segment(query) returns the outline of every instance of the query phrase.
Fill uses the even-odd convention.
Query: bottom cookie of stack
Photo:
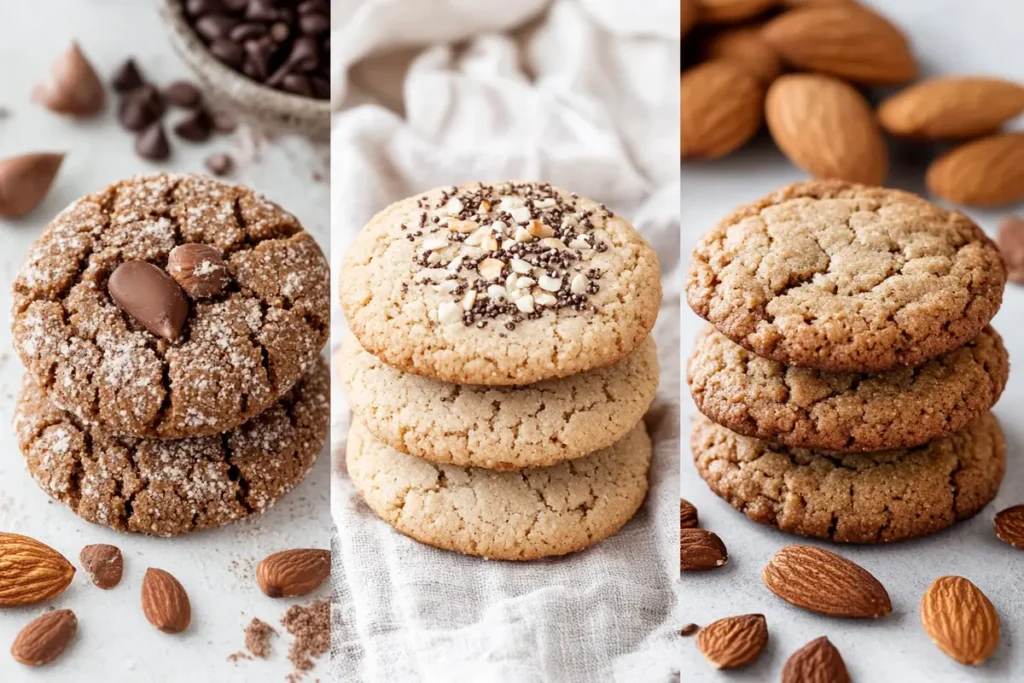
[[[898,541],[939,531],[976,514],[996,496],[1005,471],[1006,443],[997,419],[989,412],[961,431],[916,448],[868,453],[842,453],[786,447],[739,435],[699,414],[693,421],[691,447],[698,472],[716,494],[755,521],[795,534],[851,543],[878,543]]]
[[[66,504],[83,519],[119,530],[159,536],[170,536],[221,526],[263,512],[303,480],[311,469],[325,441],[330,419],[329,396],[329,370],[322,359],[275,405],[237,429],[219,435],[178,440],[161,440],[115,436],[94,425],[87,425],[48,401],[42,389],[26,377],[15,412],[15,431],[30,473],[50,496]]]
[[[435,547],[493,559],[528,560],[576,552],[615,533],[637,512],[646,495],[653,446],[642,422],[615,444],[590,455],[551,466],[503,472],[480,468],[432,463],[394,450],[373,436],[359,420],[352,421],[347,450],[348,474],[362,497],[373,511],[403,534]]]

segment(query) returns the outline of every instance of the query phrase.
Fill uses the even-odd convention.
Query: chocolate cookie
[[[15,431],[30,473],[49,495],[65,504],[85,520],[119,530],[159,536],[172,536],[227,524],[265,511],[303,479],[314,463],[326,439],[329,422],[329,371],[324,360],[316,359],[310,371],[278,403],[241,427],[222,435],[176,440],[159,440],[116,436],[99,427],[86,425],[72,415],[55,407],[31,377],[26,376],[15,412]]]
[[[701,239],[694,252],[687,283],[687,297],[691,307],[726,336],[756,354],[788,365],[846,372],[875,372],[901,365],[914,365],[961,346],[978,335],[1000,307],[1007,274],[997,248],[967,216],[940,208],[910,193],[836,181],[812,181],[791,185],[735,211]]]
[[[341,302],[352,331],[366,350],[402,371],[460,384],[519,385],[570,375],[615,363],[633,351],[650,334],[662,299],[657,255],[629,223],[602,205],[546,184],[530,183],[474,184],[439,189],[393,204],[373,218],[347,250],[340,281]]]
[[[149,175],[119,182],[76,202],[57,216],[32,247],[13,287],[13,341],[29,372],[55,404],[113,433],[156,438],[178,438],[214,434],[233,429],[274,404],[312,366],[328,336],[329,292],[328,266],[319,247],[292,215],[248,189],[197,176]],[[193,297],[169,280],[168,263],[172,249],[187,244],[209,245],[222,255],[223,281],[212,295]],[[217,264],[187,261],[178,275],[189,291],[209,292],[187,279],[196,276],[209,277]]]
[[[1005,471],[1006,443],[996,418],[988,412],[976,422],[950,437],[936,440],[915,449],[856,454],[786,448],[736,434],[698,414],[694,420],[690,442],[697,470],[715,493],[753,520],[791,533],[849,543],[877,543],[897,541],[936,532],[979,512],[997,493]]]
[[[699,409],[712,420],[741,434],[795,447],[848,451],[872,451],[914,447],[961,430],[994,406],[1006,384],[1010,364],[1000,336],[988,326],[978,336],[964,346],[930,360],[915,368],[904,367],[873,374],[829,372],[804,368],[792,368],[754,355],[712,329],[700,336],[688,366],[688,379],[692,395]]]
[[[588,456],[549,467],[507,472],[435,464],[398,452],[374,438],[361,422],[354,420],[350,431],[346,456],[349,476],[370,509],[402,533],[434,547],[492,559],[527,560],[565,554],[583,549],[615,533],[635,514],[647,493],[647,476],[653,449],[643,423],[636,425],[619,443]]]
[[[612,445],[628,433],[640,420],[653,401],[658,383],[658,363],[655,345],[650,338],[628,356],[614,365],[565,378],[549,380],[521,387],[495,387],[449,384],[397,371],[362,349],[352,335],[346,335],[338,358],[340,374],[349,404],[370,432],[395,449],[434,462],[506,470],[553,465]]]

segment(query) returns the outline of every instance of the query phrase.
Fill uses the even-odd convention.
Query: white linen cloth
[[[371,216],[391,202],[432,187],[476,180],[534,179],[548,181],[603,202],[632,220],[658,251],[663,272],[664,302],[655,333],[663,369],[658,397],[647,419],[655,444],[648,499],[636,517],[620,533],[586,551],[563,558],[530,563],[490,562],[426,547],[395,532],[364,505],[344,472],[344,449],[349,416],[336,381],[332,399],[333,511],[335,521],[333,663],[336,680],[348,682],[470,682],[561,683],[619,681],[654,683],[678,679],[675,587],[678,581],[679,362],[678,311],[680,300],[678,141],[678,7],[674,0],[623,3],[612,0],[394,0],[358,2],[334,1],[335,114],[332,138],[332,263],[337,269],[349,241]],[[332,341],[336,346],[345,321],[335,306]]]

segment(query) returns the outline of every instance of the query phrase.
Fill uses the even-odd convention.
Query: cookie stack
[[[844,542],[892,542],[937,531],[975,514],[996,495],[1005,469],[1005,441],[991,410],[1006,384],[1010,365],[1000,337],[988,324],[1000,305],[1007,275],[997,248],[971,220],[908,193],[830,181],[795,184],[739,209],[702,238],[694,252],[686,291],[691,308],[714,326],[701,333],[688,366],[688,381],[700,414],[695,421],[690,442],[698,471],[714,492],[752,519],[792,533]]]
[[[321,250],[293,216],[250,190],[201,177],[160,174],[121,181],[76,202],[56,217],[34,244],[14,284],[12,312],[14,343],[27,371],[15,413],[15,430],[31,476],[50,494],[86,520],[120,530],[167,536],[218,526],[264,511],[305,477],[323,446],[329,422],[329,372],[319,355],[328,335],[328,269]]]
[[[496,559],[525,560],[577,551],[614,533],[635,514],[646,494],[652,446],[641,419],[654,397],[658,381],[657,351],[649,338],[661,301],[658,258],[633,227],[603,206],[543,183],[500,183],[441,188],[394,204],[373,218],[349,247],[341,274],[341,301],[352,333],[340,349],[339,372],[354,416],[346,453],[349,477],[372,510],[401,532],[435,547]]]

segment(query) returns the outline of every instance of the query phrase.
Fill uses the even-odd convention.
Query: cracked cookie
[[[159,536],[170,536],[221,526],[265,511],[301,481],[311,469],[325,441],[329,424],[329,369],[324,361],[316,358],[309,373],[293,386],[279,402],[246,424],[222,435],[175,440],[144,439],[114,435],[100,427],[90,426],[52,404],[30,376],[25,377],[15,412],[15,432],[30,474],[50,496],[69,506],[75,513],[87,521],[120,530]]]
[[[812,181],[791,185],[753,203],[739,208],[701,239],[693,254],[686,287],[689,306],[726,336],[756,354],[788,365],[846,372],[876,372],[902,365],[914,365],[961,346],[977,336],[999,308],[1007,274],[996,245],[965,215],[938,207],[910,193],[833,181]]]
[[[662,299],[657,255],[630,224],[602,205],[543,183],[500,183],[441,188],[395,203],[375,216],[353,241],[343,262],[339,297],[350,327],[364,349],[399,370],[458,384],[521,385],[570,375],[613,364],[630,353],[650,334]]]
[[[976,514],[996,495],[1004,474],[1006,443],[996,418],[989,412],[959,433],[913,449],[851,454],[782,447],[736,434],[698,414],[692,423],[691,446],[697,471],[715,493],[751,519],[790,533],[848,543],[883,543],[907,539],[939,531]]]
[[[314,363],[328,336],[329,271],[321,249],[293,216],[253,191],[199,176],[159,174],[124,180],[79,200],[58,215],[33,245],[14,283],[12,321],[14,343],[29,372],[54,403],[87,422],[101,424],[108,432],[144,437],[173,439],[214,434],[233,429],[274,404]],[[184,244],[208,245],[223,255],[223,286],[207,297],[189,300],[180,332],[158,312],[152,321],[124,311],[109,293],[110,276],[124,264],[166,271],[171,252]],[[137,283],[129,277],[118,290],[133,312],[149,308],[146,301],[138,301]]]
[[[434,462],[501,470],[546,466],[586,455],[617,442],[641,420],[654,398],[658,383],[658,359],[654,341],[649,339],[617,364],[566,378],[549,380],[520,387],[494,387],[450,384],[397,371],[362,349],[352,335],[347,335],[338,354],[339,371],[349,405],[370,432],[396,450]]]
[[[347,447],[347,468],[352,482],[371,509],[397,530],[417,540],[439,548],[492,559],[527,560],[579,551],[615,533],[637,512],[648,490],[647,476],[653,449],[643,423],[637,424],[619,443],[588,456],[549,467],[507,472],[435,464],[398,452],[374,438],[361,422],[353,420]]]
[[[989,326],[964,346],[913,367],[901,367],[878,373],[842,373],[790,367],[754,355],[711,328],[700,336],[688,366],[687,378],[696,405],[707,417],[737,433],[795,447],[848,451],[873,451],[912,447],[959,431],[993,407],[1005,387],[1009,371],[1009,360],[1000,336]]]

